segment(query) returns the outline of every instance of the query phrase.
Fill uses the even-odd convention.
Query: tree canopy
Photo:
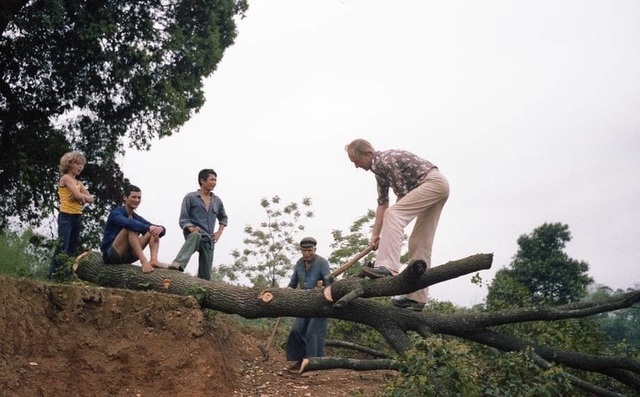
[[[522,305],[531,304],[564,304],[578,301],[587,294],[587,286],[594,281],[587,274],[589,267],[586,262],[572,259],[564,251],[567,242],[571,241],[571,236],[568,225],[559,223],[544,223],[529,234],[520,236],[517,241],[519,248],[511,263],[507,268],[499,270],[496,274],[493,287],[489,289],[488,301],[490,305],[498,305],[500,301],[512,302],[517,301]],[[513,299],[513,293],[520,295],[518,300]],[[517,284],[503,289],[508,283]],[[502,294],[507,291],[507,295]]]
[[[90,191],[97,197],[92,215],[96,225],[109,206],[120,202],[124,177],[116,159],[128,148],[148,150],[153,139],[172,135],[204,105],[203,79],[214,72],[226,49],[232,45],[237,34],[235,18],[243,16],[248,6],[245,0],[91,0],[4,0],[0,6],[0,151],[0,193],[5,200],[0,210],[0,230],[5,230],[13,219],[34,225],[54,210],[59,158],[68,150],[81,150],[89,160],[82,176],[91,182]]]

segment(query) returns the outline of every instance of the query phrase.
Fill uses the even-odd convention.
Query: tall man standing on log
[[[401,252],[405,227],[415,218],[415,224],[409,239],[408,251],[409,255],[409,263],[419,259],[425,260],[428,269],[431,264],[432,247],[436,230],[443,207],[449,197],[449,185],[447,180],[432,163],[404,150],[375,151],[372,145],[364,139],[356,139],[344,147],[352,163],[358,168],[373,172],[376,176],[378,196],[375,220],[370,243],[378,249],[374,268],[364,268],[363,273],[372,278],[395,276],[399,273]],[[406,295],[392,298],[392,303],[396,306],[421,311],[428,300],[428,290],[426,288]],[[389,191],[390,187],[397,197],[396,203],[389,206]]]
[[[199,189],[186,195],[182,202],[179,220],[179,224],[184,234],[185,242],[170,266],[183,272],[194,252],[198,251],[199,263],[197,277],[206,280],[211,280],[213,258],[215,245],[219,240],[228,222],[228,218],[222,200],[214,194],[213,190],[217,184],[217,173],[212,169],[202,169],[198,175]],[[218,230],[214,232],[217,220],[219,224]]]

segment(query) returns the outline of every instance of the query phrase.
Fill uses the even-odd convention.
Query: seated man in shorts
[[[169,266],[158,261],[159,243],[160,238],[167,232],[163,226],[152,224],[134,211],[141,203],[141,191],[139,187],[132,185],[125,186],[123,198],[124,205],[111,210],[104,228],[104,233],[100,249],[103,254],[104,264],[130,264],[139,260],[142,266],[142,272],[147,273],[153,272],[154,268],[165,268]],[[150,249],[150,259],[146,257],[143,251],[148,245]]]

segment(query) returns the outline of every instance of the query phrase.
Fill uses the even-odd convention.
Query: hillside
[[[384,372],[358,372],[342,370],[311,372],[300,375],[289,374],[285,369],[287,365],[281,347],[273,344],[269,361],[264,361],[258,347],[268,339],[269,334],[241,327],[227,314],[214,313],[207,319],[194,299],[164,294],[89,287],[82,285],[47,284],[38,281],[0,277],[0,396],[178,396],[185,397],[208,396],[329,396],[374,395],[379,392],[392,374]]]

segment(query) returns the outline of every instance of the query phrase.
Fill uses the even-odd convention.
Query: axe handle
[[[352,266],[359,260],[365,256],[369,253],[374,249],[374,245],[370,245],[361,251],[348,261],[342,265],[333,272],[332,271],[331,276],[335,278]]]

